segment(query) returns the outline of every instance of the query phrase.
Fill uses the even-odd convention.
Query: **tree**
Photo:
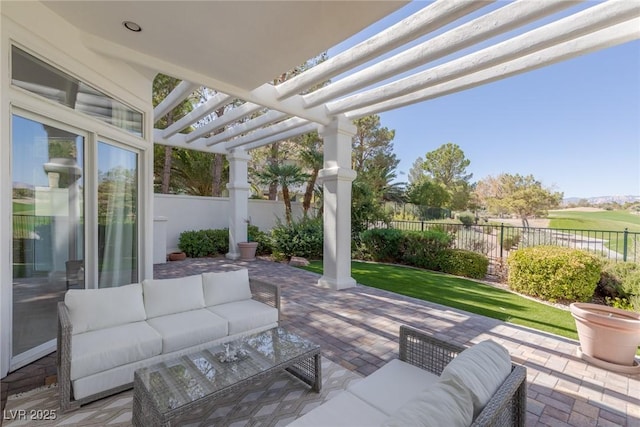
[[[410,185],[407,191],[407,197],[410,203],[416,205],[420,214],[422,219],[431,219],[435,217],[441,217],[441,208],[447,205],[450,200],[450,195],[443,186],[424,176],[419,182]]]
[[[485,203],[490,210],[517,214],[522,220],[523,226],[528,227],[528,217],[545,215],[548,209],[556,208],[562,200],[564,194],[545,187],[531,175],[526,176],[506,174],[501,174],[497,178],[489,177],[479,182],[476,190],[481,201]]]
[[[352,168],[358,173],[371,168],[369,164],[375,159],[377,166],[381,166],[381,160],[385,159],[389,165],[395,162],[394,169],[397,165],[398,161],[393,153],[393,146],[392,141],[395,136],[395,130],[390,130],[385,127],[381,127],[380,118],[377,114],[354,120],[357,130],[352,142],[353,153]]]
[[[163,147],[154,146],[154,177],[160,177],[161,183],[160,191],[165,194],[170,192],[171,182],[171,174],[173,158],[173,147],[167,145]],[[154,108],[167,97],[170,92],[182,81],[180,80],[163,74],[159,74],[154,78],[152,100]],[[159,129],[164,129],[172,124],[193,109],[192,99],[188,98],[181,103],[166,115],[158,120],[154,126]]]
[[[303,166],[311,171],[308,178],[302,204],[305,216],[308,214],[315,191],[316,184],[320,169],[323,167],[323,162],[322,141],[317,132],[312,132],[299,137],[301,147],[303,147],[299,154],[300,160]]]
[[[414,184],[418,183],[424,179],[426,175],[424,168],[424,160],[420,157],[415,160],[410,169],[408,175],[408,180],[409,184]]]
[[[426,154],[422,167],[427,176],[430,176],[434,182],[441,185],[449,192],[450,198],[449,206],[455,210],[462,210],[466,209],[469,201],[470,193],[469,181],[473,174],[466,174],[466,169],[470,164],[470,160],[466,159],[464,153],[457,144],[448,143],[442,145],[437,149]]]
[[[306,182],[308,175],[302,171],[300,167],[296,165],[284,164],[269,164],[265,170],[255,173],[261,183],[270,186],[274,184],[282,188],[282,194],[285,207],[285,214],[287,223],[291,225],[292,217],[292,213],[291,198],[289,188]]]
[[[172,170],[172,182],[176,189],[176,192],[192,195],[201,196],[211,196],[213,187],[212,168],[215,158],[213,154],[195,150],[181,149],[176,149],[174,152],[174,158]]]

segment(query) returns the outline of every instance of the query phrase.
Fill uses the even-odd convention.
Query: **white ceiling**
[[[134,50],[203,74],[213,76],[218,80],[249,91],[319,54],[404,5],[405,1],[47,1],[42,3],[82,31]],[[123,21],[132,21],[142,26],[142,31],[136,34],[124,28]]]

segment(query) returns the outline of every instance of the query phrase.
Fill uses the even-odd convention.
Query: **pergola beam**
[[[482,71],[407,95],[389,100],[384,102],[348,112],[346,116],[351,119],[355,119],[369,115],[375,114],[462,91],[468,89],[496,81],[595,51],[635,40],[640,39],[640,18],[636,18],[552,47]]]
[[[343,72],[355,67],[446,25],[464,16],[489,4],[493,1],[441,0],[430,5],[363,42],[321,63],[299,75],[277,86],[277,99],[281,100],[301,92],[327,80]]]
[[[154,123],[167,114],[188,97],[193,92],[201,85],[182,80],[163,101],[154,108]]]
[[[326,109],[330,115],[340,114],[398,97],[491,67],[579,37],[636,17],[640,15],[640,3],[635,1],[611,0],[515,37],[471,54],[382,86],[326,104]]]
[[[305,119],[295,117],[284,121],[240,137],[234,139],[225,143],[224,146],[228,150],[245,145],[249,143],[269,137],[285,131],[299,127],[309,123],[309,121]]]
[[[273,110],[272,110],[267,113],[256,118],[234,126],[217,135],[214,135],[204,140],[205,145],[210,146],[227,141],[235,137],[262,127],[283,119],[289,117],[288,114]]]
[[[303,96],[306,106],[315,106],[378,82],[394,75],[399,74],[476,44],[554,13],[580,2],[581,0],[554,2],[532,2],[528,0],[519,0],[466,23],[376,64],[348,76],[327,86]]]
[[[163,133],[163,137],[166,138],[171,136],[192,125],[200,120],[207,115],[231,101],[232,97],[223,93],[217,93],[217,94],[195,109],[190,112],[179,120],[165,129]]]
[[[199,127],[194,131],[186,135],[185,140],[188,143],[192,142],[227,125],[264,109],[263,106],[250,102],[247,102],[242,105],[235,108],[227,114],[217,118],[209,123]]]
[[[162,145],[166,145],[174,147],[187,149],[205,152],[223,154],[228,154],[228,152],[225,148],[221,146],[207,147],[191,144],[186,142],[183,134],[176,134],[168,138],[163,138],[162,134],[164,130],[160,129],[154,129],[154,143]]]
[[[317,124],[311,122],[298,128],[292,129],[260,140],[243,146],[244,149],[249,150],[255,149],[272,143],[277,142],[288,139],[311,132],[317,130],[318,126]]]

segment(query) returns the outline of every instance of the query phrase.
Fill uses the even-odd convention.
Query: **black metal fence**
[[[481,253],[493,261],[503,260],[512,251],[520,248],[541,245],[553,245],[586,250],[596,253],[605,258],[620,261],[640,262],[640,232],[633,232],[626,229],[622,231],[538,228],[530,227],[521,227],[504,224],[481,224],[467,227],[461,224],[453,224],[440,222],[420,221],[391,221],[387,227],[404,230],[424,231],[431,229],[442,229],[454,235],[454,247]],[[377,224],[376,227],[386,227],[384,224]]]

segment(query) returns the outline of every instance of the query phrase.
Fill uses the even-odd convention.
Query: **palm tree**
[[[323,166],[323,154],[321,146],[322,141],[316,131],[303,136],[303,141],[300,143],[305,147],[299,154],[300,160],[305,167],[311,170],[307,183],[303,199],[303,209],[305,216],[306,216],[310,208],[315,189],[318,176],[320,170]]]
[[[303,172],[300,166],[288,164],[277,164],[271,163],[262,171],[253,173],[261,184],[270,186],[279,185],[282,189],[283,200],[285,204],[285,215],[287,223],[290,224],[292,219],[291,197],[289,191],[289,187],[301,184],[307,181],[309,175]]]

